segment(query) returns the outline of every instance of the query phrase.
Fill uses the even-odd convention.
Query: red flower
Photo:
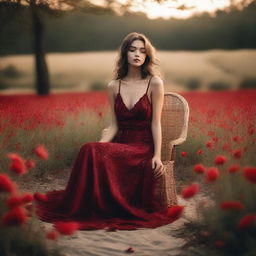
[[[48,239],[55,240],[58,238],[59,234],[56,230],[50,230],[52,231],[48,231],[46,234],[46,238]]]
[[[194,171],[197,173],[204,173],[206,169],[203,165],[204,164],[196,164],[194,167]]]
[[[212,139],[214,142],[218,142],[219,138],[217,137],[212,137]]]
[[[19,155],[15,153],[8,153],[7,156],[10,160],[11,158],[10,170],[20,175],[21,174],[23,174],[27,172],[27,169],[23,158]]]
[[[0,192],[3,191],[5,191],[11,193],[15,193],[17,189],[17,187],[15,183],[13,182],[12,181],[9,177],[9,176],[3,173],[1,174],[0,175]]]
[[[256,184],[256,167],[246,167],[243,169],[243,173],[246,179],[255,184]]]
[[[237,225],[237,228],[241,229],[250,227],[250,226],[256,222],[256,214],[247,214],[242,218],[241,218]]]
[[[201,149],[200,148],[197,152],[198,155],[203,154],[203,150]]]
[[[182,193],[183,198],[189,198],[195,195],[199,190],[199,184],[195,183],[191,184],[190,186],[188,186],[182,190],[181,195]]]
[[[234,141],[238,143],[242,142],[242,138],[241,137],[237,135],[238,136],[234,136],[233,138],[233,142]]]
[[[5,225],[20,225],[25,224],[27,220],[27,216],[25,211],[22,207],[18,206],[15,207],[11,209],[4,215],[2,219],[2,223]]]
[[[225,242],[221,240],[216,240],[215,243],[214,243],[217,248],[220,248],[225,246]]]
[[[48,159],[48,152],[45,147],[45,146],[41,144],[42,145],[39,145],[34,149],[31,151],[34,153],[40,158],[44,160]]]
[[[124,251],[127,253],[132,253],[136,251],[131,247],[130,247]]]
[[[21,143],[19,142],[15,144],[15,148],[18,150],[22,149],[21,148]]]
[[[208,141],[206,144],[206,148],[207,147],[210,149],[214,148],[213,147],[213,142],[212,141]]]
[[[222,147],[222,150],[225,151],[226,151],[230,152],[231,150],[231,145],[228,143],[224,143]]]
[[[214,161],[214,163],[220,165],[224,164],[227,160],[227,158],[225,156],[219,155],[217,156],[216,157]]]
[[[215,132],[213,131],[208,131],[207,135],[208,133],[208,136],[214,136],[215,134]]]
[[[185,157],[186,155],[187,157],[187,152],[181,152],[181,156]]]
[[[28,169],[35,168],[36,165],[34,160],[30,159],[28,159],[25,163],[25,164]]]
[[[46,194],[38,193],[40,192],[35,192],[34,194],[34,198],[39,201],[47,201],[47,197]]]
[[[78,231],[79,225],[77,222],[73,221],[68,221],[70,222],[56,222],[54,225],[54,226],[57,230],[60,233],[64,235],[69,235],[73,234],[77,229]]]
[[[238,171],[239,171],[240,167],[238,165],[234,164],[230,166],[228,170],[229,173],[234,173]]]
[[[216,180],[219,176],[219,172],[217,168],[215,167],[209,167],[206,173],[205,180],[206,183],[212,182]]]
[[[233,156],[236,158],[241,158],[242,154],[242,151],[239,149],[233,151]]]
[[[174,218],[176,219],[180,217],[184,209],[184,206],[176,205],[172,206],[167,209],[167,216],[170,217]]]
[[[22,202],[24,203],[28,203],[33,201],[34,199],[34,198],[33,194],[29,193],[24,193],[21,197]]]
[[[226,202],[222,202],[220,205],[220,208],[224,210],[231,210],[229,209],[236,210],[241,210],[245,208],[243,204],[241,202],[237,201],[224,201]]]
[[[12,196],[6,199],[5,204],[10,208],[11,208],[21,205],[23,203],[20,197],[21,196],[15,195]]]

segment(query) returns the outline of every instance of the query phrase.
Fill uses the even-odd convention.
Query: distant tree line
[[[224,49],[256,48],[256,35],[255,31],[256,25],[256,4],[255,1],[242,11],[234,10],[229,13],[218,11],[216,18],[211,17],[207,14],[185,20],[180,20],[174,19],[166,20],[162,19],[150,20],[145,19],[145,15],[141,13],[135,14],[131,14],[127,13],[123,16],[115,16],[110,13],[98,15],[88,13],[74,12],[69,12],[62,17],[57,19],[53,16],[45,16],[44,21],[46,26],[45,37],[45,43],[47,52],[66,52],[87,51],[110,50],[116,50],[123,36],[130,32],[135,31],[144,33],[151,38],[152,42],[158,49],[167,50],[191,50]],[[15,54],[24,54],[33,52],[32,39],[32,26],[31,21],[28,17],[28,10],[24,8],[5,9],[0,6],[0,55]]]

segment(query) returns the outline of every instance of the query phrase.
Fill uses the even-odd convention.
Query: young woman
[[[155,56],[155,50],[147,37],[140,33],[133,32],[127,35],[120,46],[119,57],[117,62],[115,79],[108,84],[108,94],[111,112],[111,123],[109,127],[103,130],[100,141],[86,143],[82,146],[74,163],[68,183],[65,190],[57,191],[51,191],[47,193],[47,201],[37,201],[37,213],[40,219],[47,222],[66,221],[77,221],[80,229],[100,229],[105,228],[128,229],[135,229],[140,227],[153,228],[172,222],[172,218],[167,216],[167,211],[154,198],[154,188],[155,182],[163,173],[163,165],[161,161],[161,144],[162,140],[161,125],[161,114],[164,96],[164,88],[162,79],[154,72]]]

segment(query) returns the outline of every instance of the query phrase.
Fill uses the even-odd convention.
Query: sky
[[[163,0],[159,3],[153,0],[134,0],[128,11],[135,12],[142,12],[146,14],[149,19],[154,19],[159,18],[168,19],[173,18],[182,19],[186,19],[196,15],[199,15],[205,12],[209,13],[210,15],[214,17],[217,10],[224,10],[228,11],[229,6],[230,7],[232,1],[238,9],[242,9],[244,5],[245,7],[255,0]],[[116,11],[119,12],[118,8],[120,4],[125,4],[130,0],[115,0],[112,5],[116,7]],[[106,0],[90,0],[91,3],[102,6],[106,5]],[[182,8],[186,5],[186,9]]]

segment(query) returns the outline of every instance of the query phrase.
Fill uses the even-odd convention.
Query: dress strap
[[[153,76],[151,76],[149,80],[146,92],[147,93],[150,83],[151,80]]]
[[[118,93],[120,93],[120,91],[121,79],[119,79],[119,89]]]

